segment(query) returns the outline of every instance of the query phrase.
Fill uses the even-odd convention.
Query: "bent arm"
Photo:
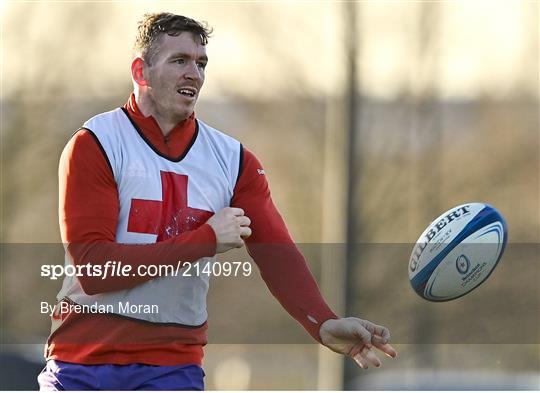
[[[60,160],[59,171],[59,221],[62,241],[67,245],[67,251],[75,265],[104,265],[108,261],[121,261],[124,266],[130,265],[132,273],[137,271],[139,265],[176,265],[178,261],[187,262],[215,254],[216,242],[214,231],[207,223],[195,230],[186,232],[172,238],[153,244],[120,244],[115,242],[119,208],[118,192],[112,172],[100,148],[91,133],[83,129],[76,133],[65,147]],[[130,274],[126,277],[119,276],[95,277],[87,275],[78,278],[84,292],[90,295],[106,292],[132,288],[155,277]]]

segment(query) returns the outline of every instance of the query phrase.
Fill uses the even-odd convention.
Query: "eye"
[[[182,58],[178,58],[174,60],[173,59],[173,63],[180,64],[184,64],[185,62],[186,61]]]
[[[197,62],[197,65],[200,69],[204,70],[206,67],[207,63],[201,62]]]

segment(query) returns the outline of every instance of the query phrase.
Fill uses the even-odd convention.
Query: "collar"
[[[194,112],[186,119],[177,124],[167,135],[163,134],[156,120],[151,116],[145,117],[137,106],[134,93],[132,93],[124,106],[132,120],[136,123],[145,136],[155,148],[163,154],[169,156],[178,156],[184,151],[192,140],[196,127],[195,113]]]

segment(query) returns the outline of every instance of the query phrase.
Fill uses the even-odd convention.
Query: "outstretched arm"
[[[392,357],[396,355],[395,350],[388,344],[389,334],[387,329],[356,318],[338,318],[325,302],[303,256],[294,243],[280,214],[272,201],[266,177],[259,161],[249,150],[244,149],[243,165],[231,205],[242,208],[251,221],[252,235],[245,241],[249,252],[259,267],[263,278],[272,293],[282,305],[306,330],[314,339],[336,352],[353,357],[362,367],[370,365],[378,366],[380,362],[371,349],[375,347]]]
[[[303,256],[298,249],[291,237],[281,216],[272,201],[265,174],[259,160],[248,150],[244,148],[243,167],[235,188],[231,206],[242,208],[251,221],[252,235],[245,240],[248,251],[258,266],[262,277],[272,294],[288,312],[294,318],[300,323],[313,338],[320,342],[319,329],[323,322],[336,316],[324,301]]]

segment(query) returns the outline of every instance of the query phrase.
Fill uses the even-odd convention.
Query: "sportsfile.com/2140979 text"
[[[120,261],[108,261],[102,265],[96,265],[89,263],[82,265],[48,265],[46,264],[41,266],[41,276],[54,280],[64,276],[73,277],[81,277],[85,276],[106,278],[111,277],[146,276],[151,277],[174,276],[179,276],[190,277],[194,276],[239,277],[249,277],[252,273],[252,267],[250,262],[246,261],[242,262],[238,261],[231,262],[227,261],[209,261],[185,262],[179,261],[176,265],[139,265],[135,270],[132,265],[124,264]]]

